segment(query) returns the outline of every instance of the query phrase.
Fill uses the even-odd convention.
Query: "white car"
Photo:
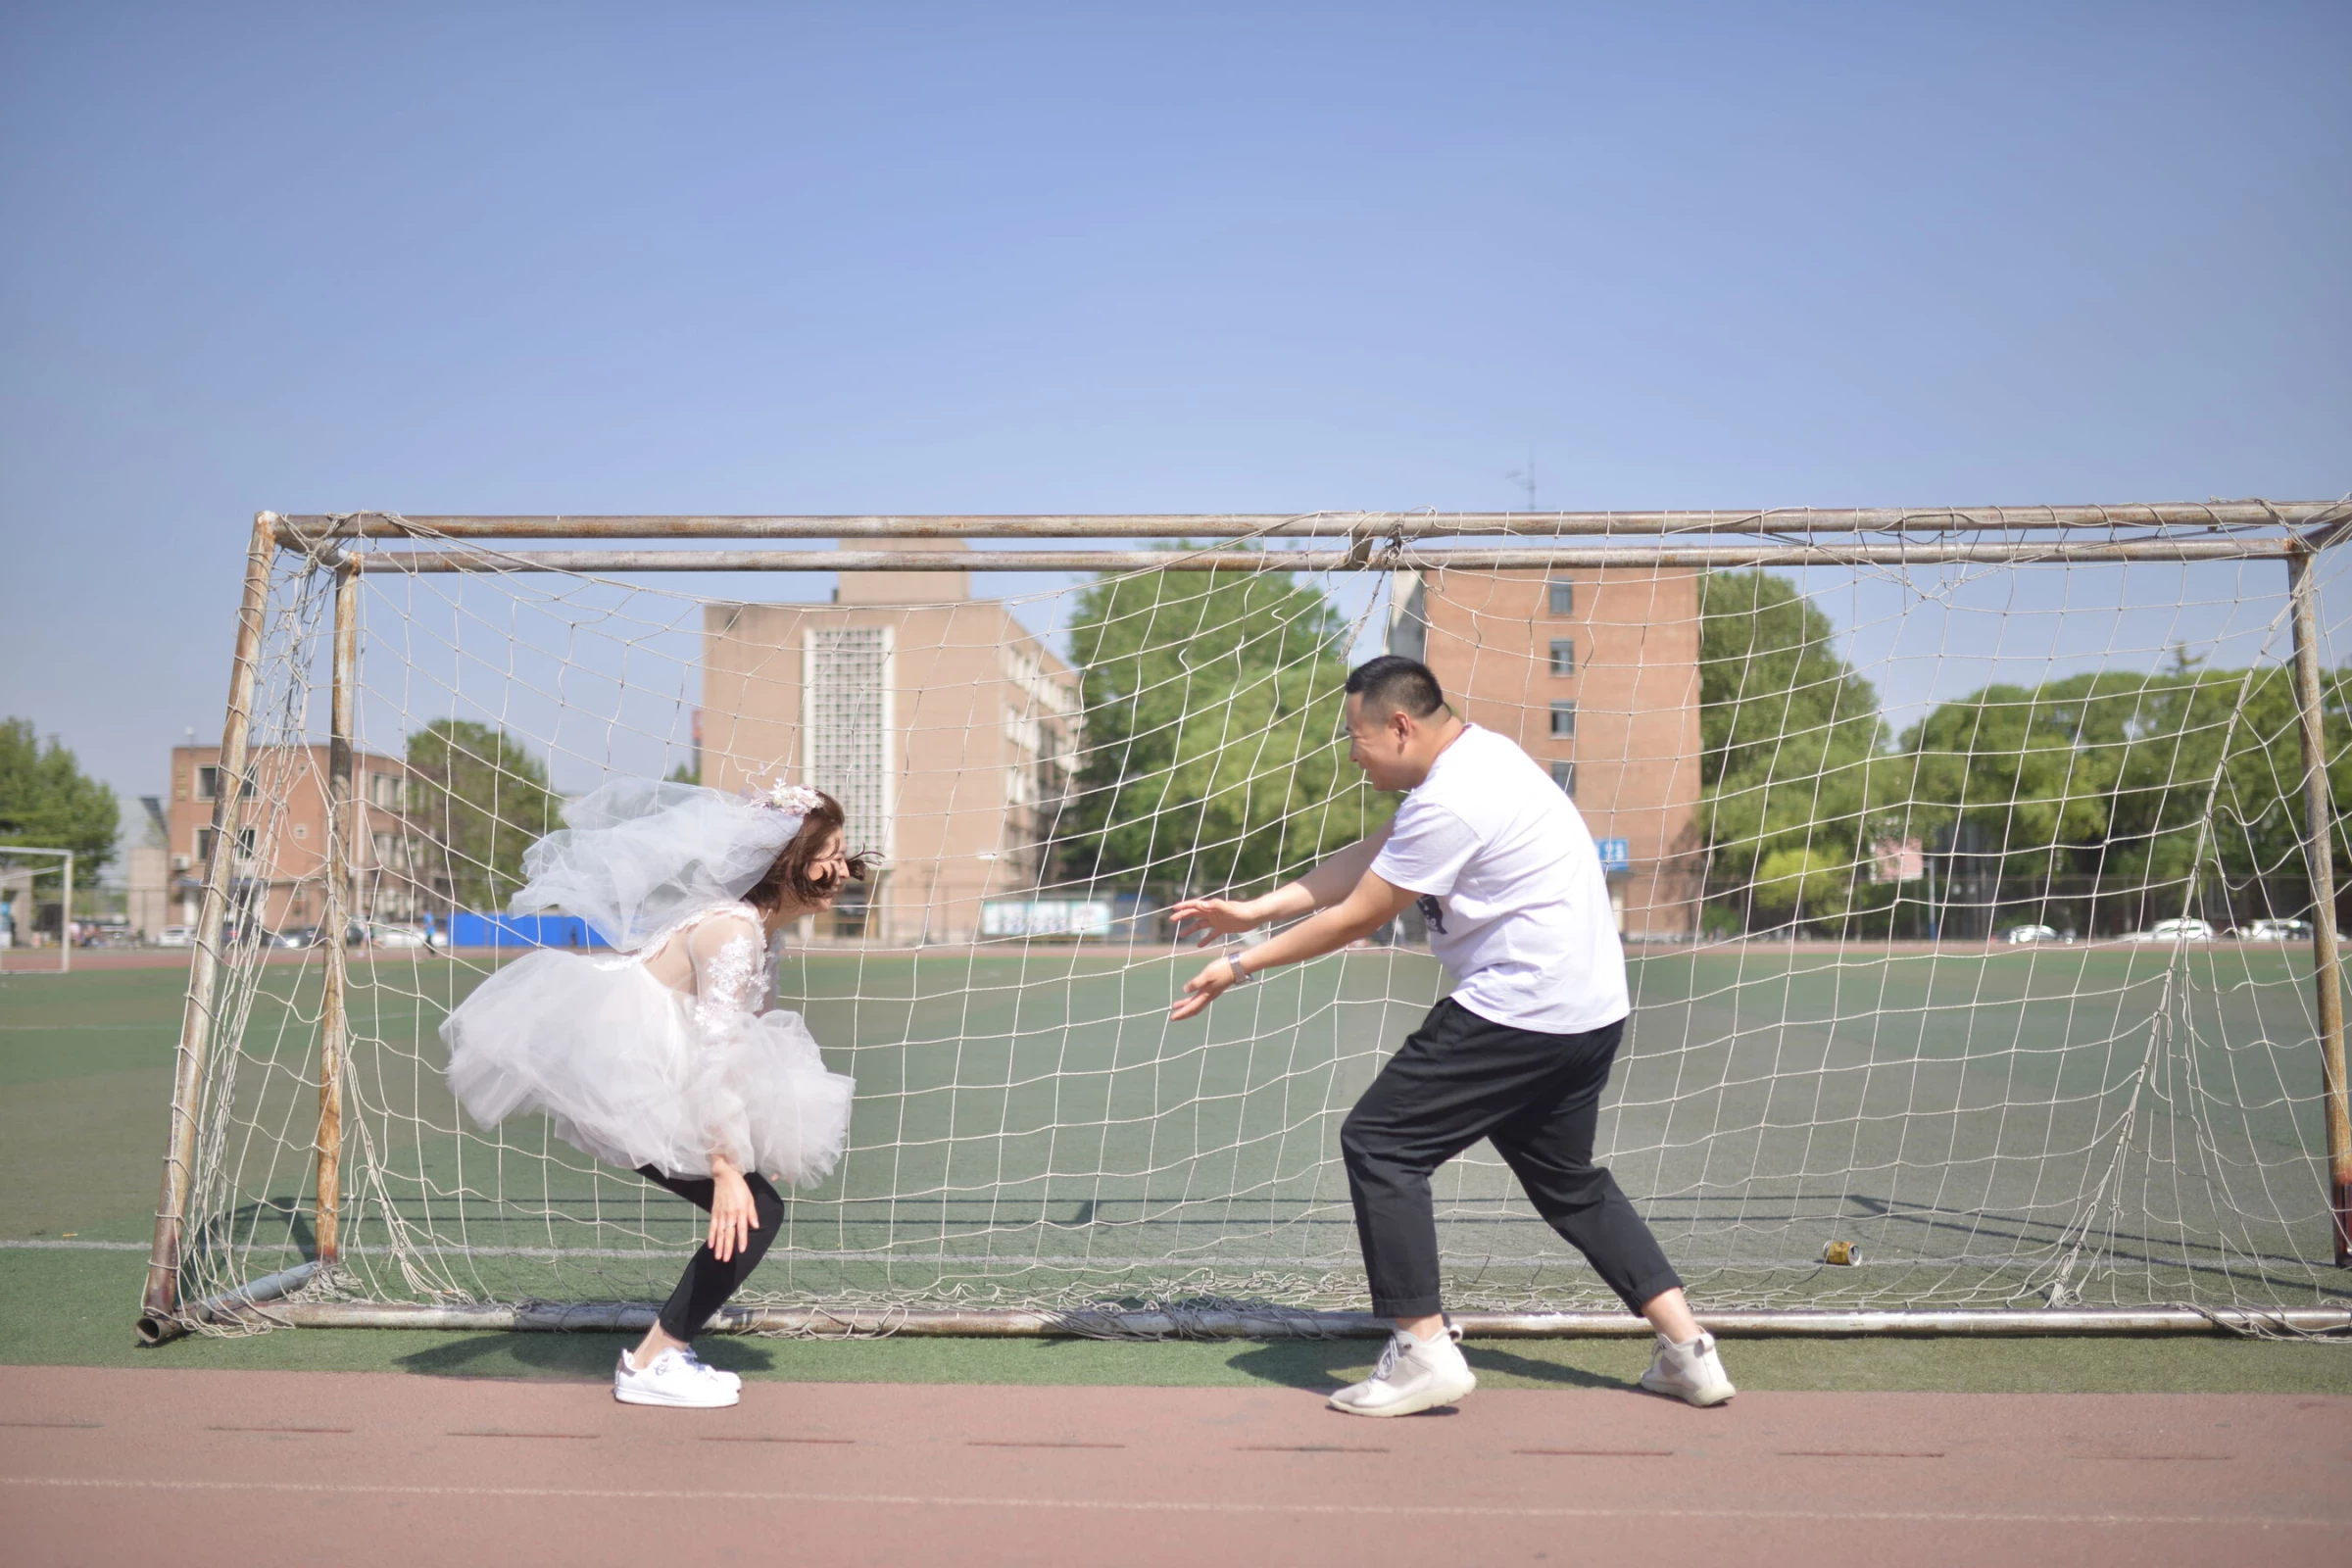
[[[429,946],[425,932],[419,926],[397,924],[371,924],[367,927],[367,941],[369,946],[391,949],[420,949]]]
[[[2028,924],[2010,927],[2002,933],[2002,940],[2011,945],[2020,945],[2059,941],[2059,934],[2054,928],[2043,924]]]
[[[2171,943],[2186,941],[2204,942],[2213,940],[2215,933],[2210,923],[2197,918],[2173,918],[2159,921],[2148,930],[2134,934],[2132,940],[2141,943]]]
[[[2309,940],[2312,935],[2311,922],[2295,919],[2258,919],[2231,933],[2245,941],[2277,941]]]
[[[193,932],[191,927],[180,925],[162,927],[153,937],[153,945],[162,948],[184,948],[192,946]]]

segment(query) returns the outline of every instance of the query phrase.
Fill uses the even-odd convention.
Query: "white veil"
[[[739,899],[762,877],[804,822],[812,791],[780,788],[770,800],[732,797],[699,786],[640,779],[612,780],[565,806],[566,828],[551,833],[530,847],[522,858],[527,884],[514,896],[509,910],[521,914],[554,906],[582,917],[616,950],[633,952],[675,923],[705,908]]]

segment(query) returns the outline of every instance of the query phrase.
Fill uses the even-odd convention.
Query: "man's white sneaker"
[[[1459,1331],[1450,1327],[1431,1341],[1421,1341],[1402,1328],[1394,1332],[1370,1378],[1335,1393],[1328,1401],[1333,1408],[1364,1416],[1387,1417],[1407,1415],[1455,1402],[1475,1389],[1477,1380],[1458,1348]]]
[[[732,1375],[708,1367],[674,1348],[662,1350],[642,1368],[632,1366],[628,1352],[623,1350],[615,1370],[613,1388],[615,1400],[635,1404],[700,1408],[731,1407],[740,1401],[740,1383]]]
[[[1640,1378],[1641,1387],[1650,1392],[1680,1398],[1695,1406],[1711,1406],[1730,1400],[1737,1392],[1722,1365],[1713,1336],[1704,1332],[1694,1341],[1678,1347],[1660,1335],[1651,1366]]]

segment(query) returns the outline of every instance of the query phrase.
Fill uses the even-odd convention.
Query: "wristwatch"
[[[1233,977],[1233,983],[1237,985],[1249,983],[1254,977],[1241,964],[1239,953],[1227,953],[1226,958]]]

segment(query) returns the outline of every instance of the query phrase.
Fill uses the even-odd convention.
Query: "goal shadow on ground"
[[[617,1333],[485,1332],[445,1343],[395,1358],[402,1371],[424,1376],[494,1378],[514,1375],[517,1362],[531,1376],[553,1375],[595,1382],[611,1377],[619,1351],[637,1343],[638,1335]],[[697,1341],[697,1352],[711,1365],[740,1373],[763,1375],[775,1370],[773,1352],[759,1339],[734,1336],[704,1336]]]
[[[1269,1384],[1325,1394],[1362,1377],[1378,1353],[1375,1341],[1334,1341],[1254,1342],[1231,1357],[1230,1365]],[[1532,1358],[1487,1345],[1471,1343],[1462,1348],[1474,1371],[1505,1373],[1546,1385],[1568,1388],[1621,1390],[1629,1387],[1626,1381],[1575,1367]]]

